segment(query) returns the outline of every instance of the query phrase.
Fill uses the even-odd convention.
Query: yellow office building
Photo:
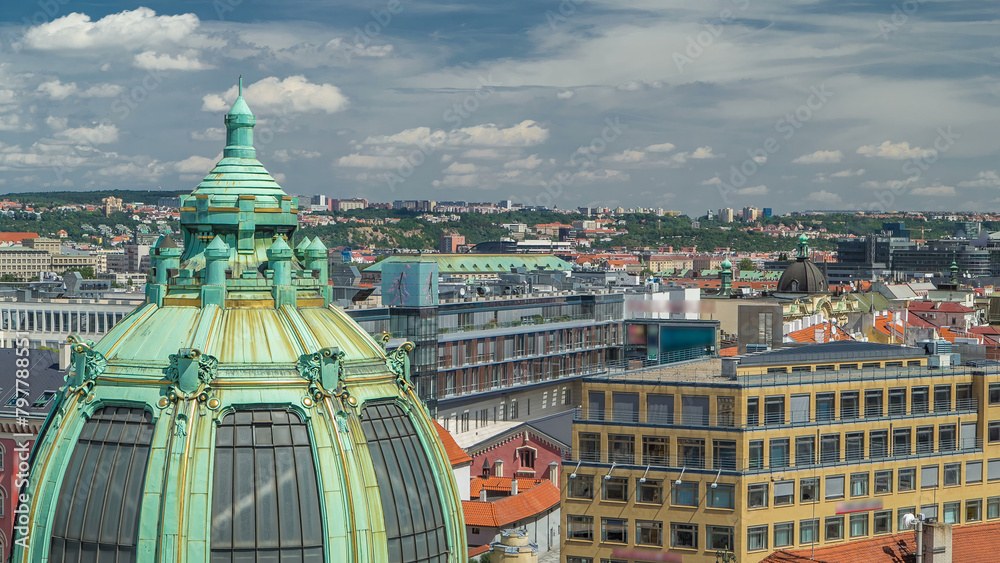
[[[930,368],[923,349],[872,343],[835,342],[771,351],[734,358],[713,359],[583,380],[584,404],[573,426],[573,459],[562,464],[563,562],[568,563],[634,563],[663,560],[663,550],[681,555],[685,563],[728,561],[756,563],[778,548],[797,549],[841,543],[899,531],[904,513],[923,512],[925,517],[962,525],[1000,518],[1000,373],[994,368]]]

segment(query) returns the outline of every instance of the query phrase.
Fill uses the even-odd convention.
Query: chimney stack
[[[511,495],[513,496],[518,494],[518,482],[516,478],[513,478],[511,482]]]
[[[487,491],[485,487],[482,487],[480,490],[479,497],[479,501],[484,502],[488,501],[487,500]]]
[[[554,485],[559,486],[559,463],[557,462],[553,461],[549,463],[549,479]]]
[[[952,536],[952,524],[948,524],[936,521],[931,522],[924,522],[922,538],[918,536],[917,541],[923,543],[923,563],[953,563]]]

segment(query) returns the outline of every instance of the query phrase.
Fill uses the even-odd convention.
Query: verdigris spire
[[[224,151],[224,156],[240,158],[255,158],[255,150],[253,144],[253,129],[255,125],[255,117],[244,100],[242,93],[242,77],[240,77],[238,89],[239,95],[225,118],[225,123],[227,131],[227,145]]]

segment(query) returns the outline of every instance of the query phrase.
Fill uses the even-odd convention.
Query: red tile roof
[[[915,312],[935,312],[958,313],[969,313],[975,311],[975,309],[955,302],[914,301],[909,303],[908,310]]]
[[[30,239],[39,238],[38,233],[26,232],[0,232],[0,242],[7,243],[14,243],[23,241],[25,239]]]
[[[548,481],[542,481],[539,485],[519,493],[494,501],[462,501],[466,526],[501,528],[533,516],[551,508],[560,502],[560,493],[558,487]]]
[[[849,334],[839,327],[831,323],[827,322],[809,327],[796,331],[790,332],[787,336],[796,342],[809,343],[817,343],[816,332],[822,332],[822,342],[828,342],[846,340],[853,340]]]
[[[853,541],[831,546],[793,550],[778,550],[761,561],[761,563],[891,563],[910,562],[914,561],[915,545],[914,532],[903,532],[869,539]],[[957,563],[994,563],[1000,550],[1000,523],[958,526],[953,528],[952,539],[952,560]]]
[[[485,479],[481,477],[476,477],[472,479],[470,487],[470,495],[473,497],[478,497],[481,490],[510,493],[512,477],[494,477],[496,476]],[[520,491],[525,491],[535,487],[540,484],[548,480],[541,479],[518,477],[518,486]]]
[[[460,447],[448,431],[443,428],[435,419],[434,426],[444,446],[446,452],[453,467],[472,463],[473,459]]]
[[[471,558],[485,553],[490,550],[490,544],[487,544],[480,546],[468,549],[468,557]]]

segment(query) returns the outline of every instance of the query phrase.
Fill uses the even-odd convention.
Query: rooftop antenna
[[[242,97],[243,88],[242,75],[240,75],[238,81],[238,86],[239,96]]]

